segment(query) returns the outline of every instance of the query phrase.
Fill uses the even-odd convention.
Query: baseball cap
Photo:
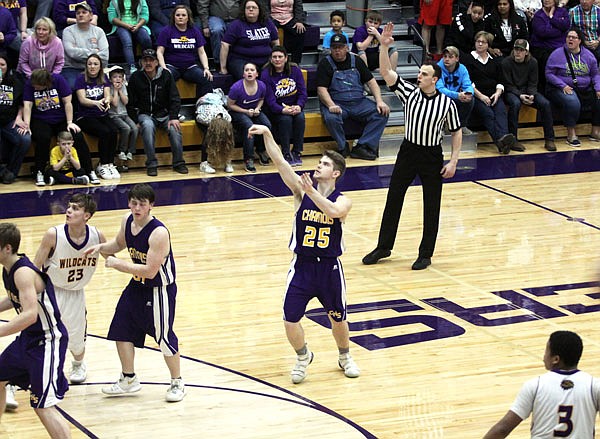
[[[337,44],[338,45],[347,45],[348,43],[347,39],[346,38],[343,34],[337,34],[333,36],[330,43],[331,45],[332,46]]]
[[[459,57],[459,49],[454,46],[446,46],[448,47],[444,48],[443,53],[445,53],[447,52],[457,57]]]
[[[529,44],[527,40],[523,39],[517,39],[514,44],[514,48],[520,48],[529,51]]]
[[[125,74],[125,71],[123,67],[119,65],[113,65],[115,66],[108,67],[104,69],[104,72],[105,74],[111,76],[109,75],[113,72],[119,71],[117,72]]]
[[[75,11],[77,11],[77,9],[82,8],[90,12],[94,12],[93,11],[91,7],[88,3],[84,1],[75,5]]]
[[[157,55],[155,50],[153,49],[145,49],[142,53],[142,59],[145,58],[150,58],[157,59]]]

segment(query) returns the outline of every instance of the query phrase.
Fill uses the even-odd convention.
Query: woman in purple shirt
[[[243,78],[232,85],[228,95],[228,106],[234,127],[241,132],[244,138],[243,145],[245,168],[247,172],[257,172],[254,163],[254,138],[247,135],[247,130],[254,124],[258,124],[265,125],[271,128],[270,120],[261,111],[266,93],[266,87],[264,83],[258,79],[258,73],[257,66],[252,63],[246,63],[243,67]],[[261,165],[268,165],[269,158],[265,151],[264,144],[257,145],[257,151]]]
[[[114,165],[114,158],[117,141],[117,135],[118,129],[109,116],[108,111],[110,107],[110,84],[104,74],[101,58],[96,54],[92,54],[87,57],[85,71],[76,78],[74,87],[79,103],[76,121],[84,132],[98,138],[98,147],[100,159],[96,172],[102,179],[119,179],[120,175]]]
[[[213,77],[209,69],[208,59],[204,47],[206,43],[201,31],[194,26],[191,10],[188,6],[180,5],[173,10],[169,26],[163,28],[157,39],[157,56],[160,66],[170,71],[175,81],[181,78],[187,81],[197,84],[197,95],[202,96],[213,89],[211,83]]]
[[[243,77],[243,67],[248,61],[260,67],[267,62],[271,53],[271,47],[279,44],[278,33],[277,29],[267,15],[264,5],[257,0],[244,0],[240,6],[240,17],[229,24],[221,44],[220,58],[221,74],[231,73],[235,80]]]
[[[41,186],[45,185],[43,174],[49,159],[50,145],[52,137],[57,135],[61,131],[71,131],[80,160],[82,166],[90,177],[90,182],[94,184],[100,184],[92,168],[89,149],[81,132],[81,128],[73,122],[73,112],[71,88],[63,77],[57,74],[52,74],[44,69],[37,69],[32,72],[30,79],[25,84],[23,92],[24,109],[23,110],[24,132],[31,134],[35,147],[35,159],[36,185]]]
[[[301,153],[302,155],[305,127],[305,117],[303,109],[307,99],[306,85],[300,68],[295,64],[290,63],[286,49],[281,46],[274,46],[270,61],[261,74],[261,79],[266,85],[266,104],[268,115],[272,122],[279,139],[284,158],[293,166],[302,166]],[[293,151],[290,151],[290,140],[294,143]]]

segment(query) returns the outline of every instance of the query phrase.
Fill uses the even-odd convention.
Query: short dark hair
[[[564,331],[556,331],[551,334],[548,342],[551,355],[558,355],[564,366],[570,368],[576,368],[581,357],[583,349],[583,344],[581,338],[575,332],[562,330]]]
[[[12,254],[17,254],[20,244],[21,237],[20,232],[15,223],[0,223],[0,248],[3,248],[7,245],[11,245]]]
[[[584,37],[583,33],[580,28],[576,27],[573,27],[568,30],[567,35],[571,32],[575,32],[577,35],[579,40],[582,42],[584,41]]]
[[[155,199],[155,193],[153,189],[150,185],[145,183],[140,183],[142,184],[137,184],[132,187],[128,194],[128,201],[133,199],[140,200],[147,200],[151,203],[154,203]]]
[[[442,77],[442,74],[440,66],[437,63],[428,61],[423,63],[423,66],[430,66],[433,68],[434,72],[433,76],[438,78],[438,79]]]
[[[330,23],[334,16],[336,16],[341,17],[344,22],[346,21],[345,14],[343,11],[338,9],[339,10],[335,10],[330,13]]]
[[[479,7],[483,9],[484,9],[484,5],[482,1],[476,0],[471,3],[471,10],[474,7]]]
[[[253,1],[257,4],[259,11],[258,17],[257,18],[257,22],[261,24],[265,24],[269,18],[266,13],[265,6],[261,0],[243,0],[240,5],[239,14],[238,18],[245,22],[247,22],[245,13],[245,9],[246,5],[249,1]]]
[[[332,160],[334,169],[340,172],[340,174],[336,180],[342,177],[345,172],[346,168],[346,163],[345,159],[341,154],[336,151],[332,150],[326,150],[322,155],[329,158]]]
[[[80,193],[76,193],[70,198],[69,202],[77,205],[83,208],[85,212],[90,213],[90,217],[93,216],[97,209],[97,204],[95,200],[91,195],[87,194]]]

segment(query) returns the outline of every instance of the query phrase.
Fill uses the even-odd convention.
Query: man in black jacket
[[[142,54],[142,69],[133,73],[129,82],[129,96],[128,111],[132,116],[136,116],[140,126],[140,132],[143,140],[146,157],[147,176],[156,176],[158,163],[155,154],[155,132],[157,127],[167,131],[173,156],[173,169],[180,174],[187,174],[188,172],[183,156],[181,125],[179,121],[180,97],[174,80],[169,71],[160,68],[155,49],[145,49]]]

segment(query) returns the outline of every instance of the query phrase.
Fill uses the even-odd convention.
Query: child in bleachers
[[[110,92],[110,108],[108,112],[112,122],[117,126],[119,134],[118,153],[118,158],[123,161],[132,160],[136,150],[136,143],[138,135],[138,129],[137,125],[128,115],[126,107],[129,101],[127,89],[125,81],[125,72],[123,68],[119,66],[114,66],[108,69],[109,78],[111,83]]]
[[[77,151],[74,146],[74,142],[72,134],[67,131],[62,131],[58,133],[57,139],[58,145],[51,149],[50,154],[50,162],[45,174],[50,186],[56,182],[69,184],[86,185],[89,183],[89,179],[81,165],[78,156]]]
[[[348,49],[351,50],[350,42],[351,40],[350,38],[342,29],[345,24],[345,13],[340,10],[334,10],[330,15],[330,22],[332,29],[325,34],[323,40],[321,57],[328,56],[331,52],[331,48],[330,43],[333,36],[337,34],[341,34],[345,36],[348,43]]]
[[[380,46],[378,38],[383,29],[379,27],[383,20],[383,16],[379,11],[371,10],[366,15],[365,20],[365,24],[357,28],[353,36],[353,45],[352,52],[358,54],[372,72],[379,67],[379,52]],[[392,69],[396,70],[398,58],[398,53],[395,48],[391,47],[388,52]]]

